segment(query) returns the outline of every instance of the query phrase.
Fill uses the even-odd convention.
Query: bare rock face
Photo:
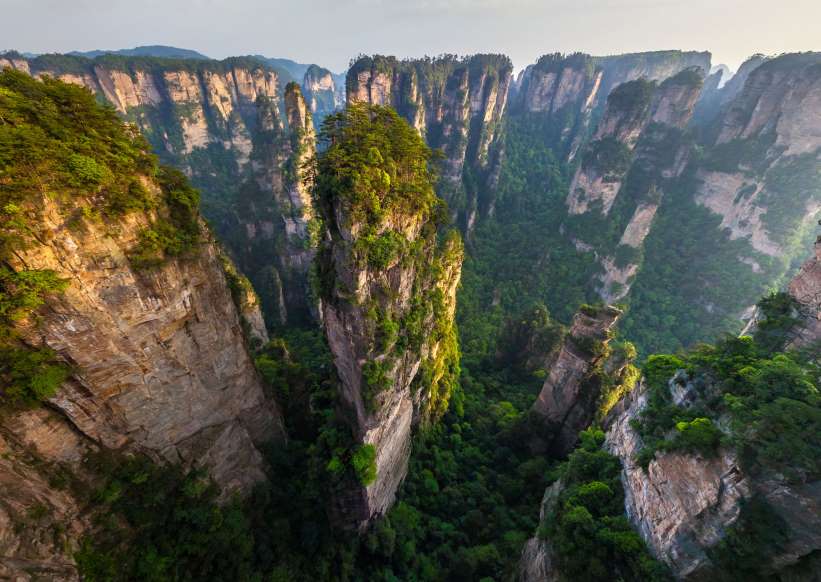
[[[568,454],[575,446],[579,432],[588,426],[595,416],[599,394],[599,379],[593,369],[598,365],[604,365],[607,345],[611,332],[622,312],[612,306],[598,309],[585,308],[575,315],[568,335],[560,347],[549,359],[545,367],[550,372],[531,410],[531,418],[537,429],[531,447],[537,452],[550,451],[553,455],[562,456]]]
[[[172,261],[152,273],[134,273],[123,253],[133,243],[138,221],[125,221],[116,237],[93,224],[83,234],[72,232],[56,212],[50,212],[48,227],[56,234],[47,245],[33,247],[20,254],[18,267],[53,269],[71,281],[68,290],[39,310],[40,323],[22,331],[27,342],[51,347],[76,370],[47,406],[0,419],[0,482],[4,491],[0,509],[0,572],[37,579],[77,580],[71,555],[91,524],[89,498],[80,492],[96,491],[95,476],[84,464],[85,455],[103,448],[146,453],[158,461],[205,467],[223,491],[223,498],[246,492],[265,477],[265,464],[258,446],[284,437],[277,406],[264,397],[262,385],[246,347],[239,312],[232,301],[214,244],[206,242],[193,259]]]
[[[559,572],[556,566],[552,548],[549,543],[536,537],[528,539],[525,544],[521,558],[520,557],[518,578],[519,582],[559,582],[560,578]]]
[[[802,320],[794,338],[788,347],[795,348],[807,347],[821,341],[821,236],[815,244],[815,256],[808,260],[789,284],[788,293],[799,303]]]
[[[38,323],[24,330],[27,343],[49,346],[79,370],[74,378],[49,403],[88,439],[109,449],[133,449],[151,453],[155,458],[190,464],[211,458],[211,472],[226,492],[245,491],[263,477],[261,457],[251,443],[259,444],[281,437],[280,419],[275,405],[266,399],[245,342],[239,314],[230,294],[215,245],[208,239],[191,259],[173,259],[150,271],[135,271],[125,253],[136,244],[139,231],[147,224],[139,214],[128,214],[119,225],[88,223],[82,230],[69,226],[70,217],[44,199],[43,228],[52,235],[48,241],[17,252],[14,269],[50,269],[71,282],[66,292],[53,298],[40,310]],[[244,450],[245,460],[235,456]]]
[[[561,577],[553,547],[549,540],[535,535],[525,543],[519,562],[518,582],[559,582]],[[540,505],[539,522],[544,522],[546,516],[554,511],[560,495],[564,487],[563,481],[559,480],[547,488]]]
[[[186,206],[185,228],[191,242],[176,252],[146,246],[146,240],[184,236],[170,206],[174,195],[196,197],[182,177],[172,174],[169,184],[146,152],[140,152],[141,164],[110,167],[95,162],[113,175],[108,185],[79,183],[43,171],[39,188],[18,184],[14,206],[26,218],[24,229],[4,220],[4,229],[17,237],[3,249],[3,271],[13,282],[48,273],[64,282],[14,318],[4,315],[4,350],[26,353],[44,348],[65,366],[65,380],[37,400],[37,408],[26,408],[4,389],[0,405],[0,573],[13,579],[77,579],[72,557],[82,536],[89,530],[99,476],[90,460],[90,453],[143,454],[157,462],[204,468],[222,490],[223,498],[246,493],[266,476],[267,468],[259,447],[284,437],[276,404],[265,396],[245,337],[266,338],[257,301],[249,287],[236,293],[227,279],[233,268],[192,206]],[[75,105],[79,117],[95,111],[98,132],[124,140],[133,135],[105,117],[89,96],[62,88],[66,106]],[[123,182],[128,185],[128,202],[142,201],[136,208],[112,210],[112,192]],[[74,144],[83,116],[61,128],[66,144]],[[53,106],[55,98],[47,89],[30,97],[32,106]],[[20,283],[4,281],[2,292],[14,297]],[[135,140],[116,152],[136,152],[143,142]],[[39,84],[20,75],[8,75],[33,87]],[[2,376],[9,380],[8,356],[4,356]],[[9,167],[16,172],[21,159],[12,157]],[[39,128],[36,118],[26,127]]]
[[[730,72],[718,70],[710,76],[712,81],[705,81],[704,90],[699,98],[694,115],[694,123],[705,127],[711,125],[723,108],[741,92],[750,74],[760,65],[769,59],[760,53],[750,57],[742,63],[736,73],[728,79],[724,76]]]
[[[569,214],[581,214],[597,208],[607,216],[634,161],[647,165],[659,161],[667,162],[665,167],[653,168],[656,173],[666,172],[668,178],[677,176],[683,169],[686,159],[676,151],[662,157],[658,151],[668,136],[663,127],[681,131],[690,120],[701,88],[702,80],[697,70],[687,69],[657,85],[643,80],[632,81],[617,87],[609,97],[602,117],[571,184],[567,202]],[[637,144],[643,140],[643,147],[636,152]]]
[[[452,324],[455,310],[455,294],[460,279],[462,252],[458,242],[450,242],[441,250],[430,249],[429,261],[444,261],[444,268],[437,277],[428,280],[412,265],[404,267],[401,260],[381,273],[368,268],[351,270],[350,256],[339,249],[334,251],[335,273],[353,294],[349,298],[338,295],[329,301],[323,301],[323,321],[336,368],[340,378],[342,400],[359,442],[373,445],[376,450],[376,481],[366,487],[357,487],[336,504],[337,519],[344,525],[351,524],[361,527],[374,517],[385,513],[393,503],[396,491],[407,473],[413,425],[439,416],[447,405],[447,396],[438,392],[436,385],[447,368],[455,364],[449,360],[459,354],[449,352],[456,337],[442,337],[433,331],[436,318]],[[394,345],[380,346],[373,312],[366,306],[377,304],[377,312],[390,313],[395,321],[413,317],[419,306],[415,299],[420,294],[441,297],[440,313],[424,315],[423,323],[426,337],[417,348],[398,352]],[[376,395],[370,395],[373,378],[367,375],[377,368],[384,373],[381,387]],[[420,240],[422,223],[407,224],[406,235],[410,241]]]
[[[320,127],[322,119],[331,113],[344,106],[344,87],[337,87],[332,72],[316,65],[311,65],[306,71],[302,83],[302,89],[307,103],[314,118],[315,127]]]
[[[635,458],[642,446],[641,440],[630,425],[630,421],[638,417],[639,412],[646,404],[646,391],[640,386],[621,403],[623,409],[611,424],[607,433],[607,449],[622,461],[626,514],[656,556],[668,564],[678,578],[685,578],[709,563],[705,550],[716,544],[725,534],[727,529],[740,515],[740,502],[751,493],[749,481],[742,473],[735,456],[731,451],[723,450],[715,458],[709,459],[676,453],[659,454],[649,465],[646,471],[636,463]]]
[[[444,150],[445,159],[439,193],[449,204],[465,232],[471,231],[477,217],[494,213],[494,199],[481,196],[481,192],[494,189],[500,168],[502,149],[498,138],[512,74],[512,66],[509,58],[499,55],[476,55],[463,59],[451,57],[411,61],[399,61],[393,57],[363,57],[351,66],[347,78],[347,102],[364,102],[391,106],[421,133],[430,147]]]
[[[242,270],[246,272],[263,299],[263,310],[270,325],[279,325],[299,323],[311,319],[317,310],[310,299],[308,273],[314,256],[318,231],[311,231],[315,213],[310,193],[311,183],[302,170],[304,163],[315,153],[316,139],[311,112],[297,83],[290,83],[285,87],[281,117],[278,102],[271,100],[258,103],[257,112],[258,135],[255,144],[252,176],[240,187],[233,219],[229,219],[229,224],[236,220],[236,229],[226,235]]]
[[[92,526],[83,497],[77,494],[78,489],[94,490],[94,482],[89,482],[82,463],[85,455],[95,449],[96,445],[81,434],[60,414],[45,408],[21,412],[0,420],[0,484],[3,494],[0,498],[0,578],[12,580],[40,580],[73,581],[79,579],[71,554],[78,549],[78,542]]]

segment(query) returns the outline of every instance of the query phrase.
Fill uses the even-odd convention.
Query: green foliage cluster
[[[582,168],[594,168],[604,176],[606,180],[613,176],[618,179],[628,172],[632,159],[632,150],[613,136],[607,136],[593,142],[586,151],[582,160]]]
[[[602,421],[623,396],[632,391],[641,376],[641,371],[635,364],[637,356],[637,351],[634,345],[627,341],[611,341],[608,347],[608,355],[606,360],[598,363],[593,371],[598,376],[599,384],[599,393],[596,416],[596,421]]]
[[[372,412],[377,409],[376,397],[381,393],[390,388],[391,382],[388,375],[392,367],[392,362],[384,360],[370,360],[363,365],[362,370],[362,378],[363,382],[362,389],[364,402],[367,409]]]
[[[786,549],[789,538],[789,526],[761,496],[756,495],[742,503],[739,517],[721,541],[707,552],[714,564],[713,578],[719,582],[764,582],[772,579],[771,562],[773,556]]]
[[[366,226],[379,227],[385,220],[398,217],[430,217],[441,203],[435,195],[432,184],[436,181],[431,166],[433,154],[416,131],[392,109],[364,103],[353,103],[344,110],[325,118],[319,140],[323,148],[316,164],[316,193],[320,202],[326,204],[344,204],[352,222]]]
[[[757,303],[757,307],[760,312],[760,316],[757,322],[754,334],[756,342],[765,350],[776,351],[784,347],[790,337],[790,333],[801,320],[801,315],[798,302],[789,294],[785,292],[772,292]]]
[[[38,210],[47,198],[72,206],[86,205],[111,215],[152,204],[139,179],[140,174],[150,176],[155,173],[156,163],[145,142],[137,133],[119,121],[113,109],[100,106],[86,89],[47,78],[39,82],[24,73],[8,70],[0,73],[0,201],[2,234],[0,238],[0,255],[6,255],[38,231]]]
[[[607,97],[607,105],[611,110],[619,112],[627,113],[632,117],[642,115],[649,107],[654,93],[656,89],[656,83],[642,78],[623,83],[614,88]]]
[[[703,71],[698,67],[689,67],[682,70],[676,74],[664,80],[661,85],[662,88],[672,85],[684,86],[688,87],[699,88],[702,86],[704,80]]]
[[[704,156],[703,163],[704,167],[709,170],[731,173],[742,171],[751,176],[761,175],[771,160],[768,153],[774,145],[776,136],[774,132],[760,134],[760,136],[742,139],[738,138],[716,145]]]
[[[695,202],[691,196],[698,190],[698,179],[693,171],[687,170],[680,180],[668,186],[652,229],[644,243],[644,262],[630,291],[630,308],[621,323],[621,332],[637,345],[641,354],[670,353],[714,338],[725,332],[740,332],[741,326],[737,315],[741,306],[754,304],[766,291],[766,283],[779,276],[784,267],[780,261],[753,251],[745,239],[732,239],[721,227],[721,217]],[[758,273],[739,257],[755,262],[761,268]]]
[[[199,192],[190,185],[184,175],[180,171],[166,167],[160,167],[156,176],[163,193],[166,204],[167,217],[163,216],[154,221],[149,227],[141,232],[138,243],[129,254],[129,258],[135,268],[144,269],[159,266],[168,258],[183,256],[193,251],[201,240],[199,217]]]
[[[376,479],[377,474],[376,459],[376,450],[373,444],[365,444],[356,448],[353,454],[351,461],[358,480],[362,485],[367,486],[373,483]]]
[[[783,241],[786,248],[795,247],[800,241],[797,236],[800,231],[795,227],[806,219],[808,203],[821,201],[821,164],[818,163],[817,151],[787,158],[767,171],[764,181],[764,192],[760,204],[766,208],[766,212],[762,215],[762,221],[772,239]]]
[[[713,345],[702,345],[682,357],[668,356],[650,356],[645,369],[649,390],[648,404],[635,424],[645,445],[639,459],[646,465],[657,450],[682,450],[709,454],[726,441],[738,450],[745,469],[752,474],[764,471],[779,473],[794,481],[817,478],[821,471],[821,440],[817,437],[821,424],[821,398],[818,391],[819,370],[817,364],[796,352],[780,352],[773,348],[768,334],[763,342],[748,336],[726,338]],[[684,371],[673,380],[696,390],[697,400],[688,407],[673,404],[664,377],[675,369]],[[714,422],[722,413],[730,417],[729,434],[724,435]]]
[[[592,75],[596,67],[594,60],[590,55],[579,52],[575,52],[567,55],[560,53],[545,54],[539,58],[533,68],[546,73],[557,73],[566,68],[581,69],[585,70],[588,75]]]
[[[385,270],[396,262],[404,253],[409,245],[407,239],[401,234],[393,230],[387,230],[378,235],[370,233],[359,237],[355,243],[358,255],[364,257],[365,261],[370,268],[378,270]]]
[[[559,569],[564,579],[583,582],[613,579],[640,581],[654,581],[669,580],[670,576],[662,564],[651,557],[642,539],[632,527],[624,514],[624,493],[620,478],[621,462],[603,449],[604,433],[598,429],[592,428],[580,433],[580,444],[555,471],[555,477],[560,481],[558,498],[548,502],[553,506],[547,508],[544,522],[540,526],[538,535],[548,541],[556,555]]]
[[[156,581],[177,580],[253,580],[252,562],[254,542],[249,519],[237,501],[222,505],[217,503],[218,489],[199,470],[186,473],[175,467],[160,467],[143,457],[111,459],[102,457],[90,460],[106,479],[94,497],[94,503],[104,509],[97,514],[97,532],[93,540],[87,538],[75,557],[83,579],[92,582],[136,580]]]
[[[512,369],[524,375],[538,372],[545,373],[541,368],[547,356],[558,344],[563,337],[564,333],[563,327],[551,318],[549,311],[543,304],[539,303],[526,310],[522,313],[506,321],[500,334],[496,351],[496,360],[501,365]]]

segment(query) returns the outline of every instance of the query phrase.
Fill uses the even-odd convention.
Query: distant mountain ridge
[[[145,45],[127,49],[79,51],[73,51],[65,53],[74,56],[78,56],[92,59],[104,55],[135,56],[145,56],[166,58],[208,60],[211,58],[197,51],[170,46],[162,45]]]

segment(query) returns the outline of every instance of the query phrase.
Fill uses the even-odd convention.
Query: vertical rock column
[[[329,146],[319,158],[317,186],[319,210],[326,229],[318,258],[318,276],[325,329],[339,377],[342,413],[352,429],[356,447],[371,445],[375,451],[376,479],[369,483],[352,482],[332,501],[335,520],[348,527],[364,527],[373,516],[384,513],[394,501],[396,490],[406,474],[413,424],[432,421],[443,413],[458,373],[458,345],[454,326],[455,294],[461,273],[462,245],[455,231],[442,238],[437,235],[438,225],[446,213],[441,201],[435,196],[427,169],[430,153],[415,130],[390,109],[357,103],[335,118],[332,134],[324,136]]]

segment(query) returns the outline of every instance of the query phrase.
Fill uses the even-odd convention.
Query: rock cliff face
[[[712,459],[674,453],[661,454],[649,464],[646,471],[635,460],[642,445],[641,440],[630,425],[646,404],[646,391],[640,386],[619,404],[619,410],[607,433],[607,449],[622,461],[626,512],[628,517],[657,556],[669,565],[678,578],[686,578],[709,562],[705,550],[715,545],[726,533],[728,526],[736,521],[740,513],[740,502],[751,494],[750,480],[744,476],[733,451],[725,450]]]
[[[644,166],[651,166],[651,156],[659,157],[660,146],[665,145],[666,127],[681,131],[689,121],[701,87],[701,77],[695,70],[686,70],[666,80],[659,86],[644,80],[631,81],[617,87],[608,98],[606,108],[590,143],[585,150],[581,163],[571,183],[567,201],[568,210],[571,215],[597,210],[606,216],[610,211],[634,160]],[[653,168],[659,175],[663,172],[678,174],[684,167],[687,157],[676,151],[666,155],[664,161],[673,164],[672,168]],[[640,156],[633,157],[639,141],[644,141]],[[627,238],[632,242],[641,238],[629,233]],[[651,189],[655,184],[641,184]]]
[[[739,518],[745,503],[754,495],[765,500],[778,516],[789,525],[784,542],[777,548],[770,548],[775,555],[771,563],[774,571],[799,563],[821,547],[818,518],[821,507],[821,485],[818,481],[796,484],[787,482],[783,476],[768,474],[751,476],[744,473],[735,452],[730,449],[721,449],[715,457],[707,458],[674,452],[658,453],[645,470],[634,460],[642,445],[641,439],[629,424],[646,405],[646,390],[638,388],[620,403],[608,430],[606,446],[610,452],[620,458],[623,468],[622,480],[625,491],[625,508],[628,517],[656,556],[667,564],[677,579],[696,580],[710,580],[713,566],[709,553],[726,535]],[[681,393],[671,379],[671,394]]]
[[[750,74],[760,65],[769,59],[760,53],[752,56],[742,63],[737,72],[728,79],[723,76],[728,72],[719,70],[709,76],[705,84],[694,114],[694,123],[710,131],[710,127],[721,110],[741,92]]]
[[[266,398],[245,338],[267,339],[253,292],[232,294],[225,268],[230,266],[193,208],[189,211],[199,238],[187,254],[138,263],[157,224],[170,224],[169,187],[178,193],[188,185],[162,182],[151,158],[145,157],[134,175],[111,176],[109,168],[82,153],[49,151],[54,160],[79,160],[109,183],[102,188],[95,182],[55,179],[51,166],[33,168],[46,192],[36,188],[17,190],[15,206],[28,225],[20,233],[4,213],[3,295],[18,293],[25,278],[48,272],[65,282],[65,290],[44,296],[45,303],[23,317],[4,316],[0,435],[0,484],[0,572],[25,581],[32,572],[48,579],[77,579],[71,556],[90,521],[89,507],[98,477],[86,461],[89,452],[144,453],[156,461],[205,467],[226,496],[246,492],[265,477],[265,464],[257,446],[283,438],[280,416],[274,402]],[[24,352],[51,353],[68,367],[65,379],[39,407],[17,410],[9,399],[9,347]],[[117,183],[130,183],[129,196],[141,196],[147,209],[110,210]],[[88,120],[95,138],[101,130],[122,137],[98,113]],[[5,100],[3,113],[19,127],[39,125],[21,116]],[[79,117],[95,107],[90,96],[84,98],[73,111]],[[65,148],[77,146],[70,126],[60,133]],[[19,171],[18,157],[5,158],[7,171]],[[21,236],[9,251],[9,231]],[[13,89],[27,79],[22,76],[9,82]],[[55,105],[42,96],[44,112]],[[33,86],[30,99],[39,98]],[[5,95],[16,95],[4,85]],[[95,150],[101,161],[107,154]]]
[[[580,147],[588,138],[593,121],[604,108],[609,96],[619,85],[640,79],[660,82],[687,69],[697,69],[704,76],[710,67],[710,53],[670,51],[638,53],[604,57],[595,57],[581,53],[567,55],[555,54],[542,56],[537,63],[526,68],[511,89],[510,115],[528,115],[544,129],[543,139],[562,159],[573,161]]]
[[[692,115],[701,87],[701,76],[697,69],[687,69],[657,85],[641,79],[619,85],[608,98],[604,113],[592,138],[581,154],[581,161],[571,182],[567,200],[570,217],[592,213],[596,221],[608,216],[609,228],[602,226],[598,231],[616,230],[618,240],[602,241],[593,246],[603,271],[597,275],[597,291],[604,301],[610,303],[622,300],[626,296],[639,269],[643,243],[649,233],[665,192],[686,167],[691,154],[691,142],[683,131]],[[597,234],[573,229],[575,238],[589,244],[584,237]]]
[[[251,444],[275,438],[280,432],[276,406],[264,399],[261,385],[246,347],[239,315],[230,294],[214,242],[206,241],[192,260],[173,260],[147,273],[133,270],[125,253],[137,244],[139,233],[147,224],[135,214],[120,224],[115,238],[106,227],[88,223],[81,234],[67,225],[71,217],[46,202],[43,227],[54,236],[46,244],[21,251],[11,264],[14,269],[50,269],[72,282],[66,292],[52,299],[39,314],[38,324],[24,331],[27,343],[49,346],[78,369],[77,376],[49,401],[51,406],[61,412],[72,425],[93,441],[109,449],[133,448],[153,452],[157,458],[185,462],[214,461],[213,476],[227,490],[242,490],[262,478],[261,458]]]
[[[314,124],[317,129],[321,126],[321,122],[326,116],[343,107],[345,103],[345,86],[338,86],[331,71],[315,65],[310,65],[306,71],[302,83],[302,89],[314,119]]]
[[[357,445],[371,445],[375,450],[376,479],[370,484],[352,483],[334,501],[334,518],[344,526],[362,527],[391,506],[397,489],[407,471],[413,425],[437,419],[446,410],[450,392],[458,374],[458,345],[454,326],[455,296],[461,273],[462,244],[455,230],[441,242],[437,242],[438,201],[426,176],[404,169],[415,161],[404,149],[394,149],[394,140],[405,139],[418,142],[415,148],[425,148],[416,132],[389,110],[360,104],[348,109],[328,152],[319,158],[319,187],[322,215],[326,230],[319,257],[324,327],[340,381],[340,396],[344,416],[352,428]],[[326,182],[324,177],[337,175],[336,161],[360,146],[350,134],[361,125],[369,129],[373,142],[366,164],[357,170],[356,177],[385,172],[376,185],[356,179],[347,189],[335,177]],[[376,215],[361,206],[372,187],[381,204]],[[404,200],[395,199],[395,189],[409,188]]]
[[[777,547],[768,548],[772,553],[770,569],[778,575],[781,570],[806,560],[821,547],[819,520],[821,513],[821,482],[810,478],[791,482],[782,474],[762,469],[754,473],[745,472],[734,448],[722,447],[714,457],[706,457],[674,451],[657,453],[644,470],[636,460],[643,441],[631,424],[648,404],[648,390],[643,380],[639,387],[625,397],[609,414],[606,448],[622,462],[626,513],[655,555],[668,564],[677,579],[709,580],[713,566],[709,553],[739,519],[745,504],[753,497],[762,498],[785,524],[784,539]],[[808,261],[789,285],[788,291],[798,303],[803,320],[787,343],[787,349],[817,345],[821,338],[821,328],[818,324],[819,302],[821,295],[821,244],[816,243],[816,256]],[[668,383],[671,403],[694,407],[709,389],[698,389],[686,374],[679,372]]]
[[[183,169],[203,194],[203,211],[239,265],[259,289],[268,324],[298,323],[311,318],[313,307],[307,299],[307,270],[312,253],[308,224],[311,218],[310,199],[299,171],[302,161],[315,149],[311,110],[324,116],[335,108],[334,87],[318,66],[307,69],[305,81],[310,101],[306,109],[298,84],[284,86],[274,70],[254,58],[233,58],[222,61],[201,60],[184,62],[155,58],[106,56],[93,59],[56,55],[28,60],[9,55],[0,55],[0,69],[10,67],[39,77],[46,75],[86,87],[109,103],[125,118],[138,126],[164,162]]]
[[[279,115],[275,102],[259,103],[257,112],[258,118],[252,165],[252,176],[240,186],[233,210],[234,216],[221,228],[243,271],[247,273],[263,300],[263,309],[269,325],[300,324],[310,319],[317,312],[309,291],[308,272],[314,256],[318,233],[310,191],[311,185],[303,170],[304,163],[315,153],[316,142],[311,113],[297,83],[289,83],[284,90],[283,117]]]
[[[604,71],[595,65],[593,57],[580,53],[564,57],[560,54],[546,55],[522,72],[511,97],[510,112],[514,115],[529,115],[550,120],[544,139],[552,143],[555,151],[570,160],[574,157],[582,140],[586,137],[592,113],[596,105]]]
[[[594,57],[594,62],[603,69],[603,73],[599,95],[599,103],[603,106],[605,100],[618,85],[638,79],[644,79],[650,81],[661,81],[674,76],[684,70],[692,68],[698,69],[702,77],[706,77],[710,70],[711,54],[707,52],[669,50],[638,53],[631,53],[600,57]]]
[[[347,75],[347,102],[364,102],[391,106],[421,133],[430,147],[443,149],[445,155],[439,194],[447,201],[463,229],[470,232],[478,216],[492,214],[494,207],[492,193],[497,179],[502,151],[499,135],[512,73],[512,66],[509,58],[499,55],[476,55],[462,59],[451,56],[415,61],[399,61],[392,57],[364,57],[354,63]]]
[[[531,420],[536,429],[531,447],[537,452],[549,452],[556,457],[568,454],[576,444],[579,432],[587,427],[596,415],[601,394],[601,380],[596,368],[604,366],[608,356],[607,350],[612,331],[621,313],[618,309],[606,307],[601,309],[585,308],[576,314],[567,337],[559,348],[551,355],[545,367],[550,372],[531,410]]]
[[[788,290],[789,294],[798,302],[802,320],[795,331],[796,336],[791,342],[789,347],[797,348],[810,347],[821,340],[821,237],[815,244],[815,256],[809,259],[790,283]]]
[[[729,230],[733,239],[748,238],[754,251],[770,257],[791,258],[800,239],[799,234],[821,207],[821,190],[818,185],[821,144],[821,53],[804,53],[775,58],[761,64],[749,75],[742,91],[728,104],[717,120],[717,134],[698,172],[699,186],[696,195],[697,201],[722,217],[721,227]]]

